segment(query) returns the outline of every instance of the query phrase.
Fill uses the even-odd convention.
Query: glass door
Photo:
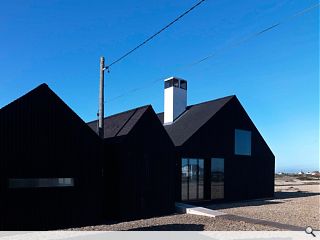
[[[211,161],[211,199],[223,199],[224,197],[224,159],[222,158],[212,158]]]
[[[204,197],[204,160],[202,159],[188,159],[184,158],[182,159],[181,172],[181,199],[184,200],[202,200]]]

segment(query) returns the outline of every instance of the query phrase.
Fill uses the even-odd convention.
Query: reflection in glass
[[[182,160],[181,173],[181,199],[184,200],[196,200],[203,199],[204,197],[204,160],[202,159],[187,159],[183,158]]]
[[[220,199],[224,198],[224,159],[222,158],[212,158],[211,161],[211,199]]]
[[[189,180],[189,200],[193,200],[197,199],[197,189],[198,183],[197,185],[198,173],[198,160],[196,159],[189,159],[189,175],[190,173]]]
[[[251,156],[251,131],[242,130],[238,129],[235,129],[235,154],[240,155],[246,155]]]
[[[181,188],[181,199],[184,200],[188,200],[188,171],[189,173],[188,166],[188,159],[182,159],[182,171]]]
[[[198,162],[198,171],[199,169],[198,174],[198,199],[203,199],[204,197],[204,161],[203,159],[199,159]]]

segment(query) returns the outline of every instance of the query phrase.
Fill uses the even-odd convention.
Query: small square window
[[[238,155],[244,155],[251,156],[251,131],[236,129],[235,130],[235,154]]]

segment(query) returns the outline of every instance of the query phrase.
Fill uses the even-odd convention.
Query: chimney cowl
[[[187,81],[181,78],[175,77],[171,77],[164,80],[164,123],[165,125],[173,123],[177,117],[179,117],[185,110],[187,106]]]

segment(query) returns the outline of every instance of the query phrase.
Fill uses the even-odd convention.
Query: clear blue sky
[[[197,66],[178,71],[178,66],[183,66],[225,47],[252,33],[263,29],[307,7],[319,2],[314,0],[246,0],[242,1],[226,0],[208,0],[199,7],[147,45],[112,68],[110,74],[106,75],[106,95],[107,101],[136,87],[146,86],[146,88],[105,104],[107,115],[122,111],[142,105],[151,104],[157,112],[163,111],[163,82],[150,83],[155,80],[173,75],[187,79],[189,84],[188,95],[188,105],[228,95],[236,94],[276,156],[276,171],[312,170],[319,169],[319,8],[287,22],[275,29],[237,47],[221,53]],[[23,1],[12,1],[0,2],[0,108],[43,82],[47,83],[68,105],[86,121],[95,119],[98,106],[99,56],[104,55],[109,63],[162,27],[195,3],[195,0],[167,0],[77,1],[73,0]]]

